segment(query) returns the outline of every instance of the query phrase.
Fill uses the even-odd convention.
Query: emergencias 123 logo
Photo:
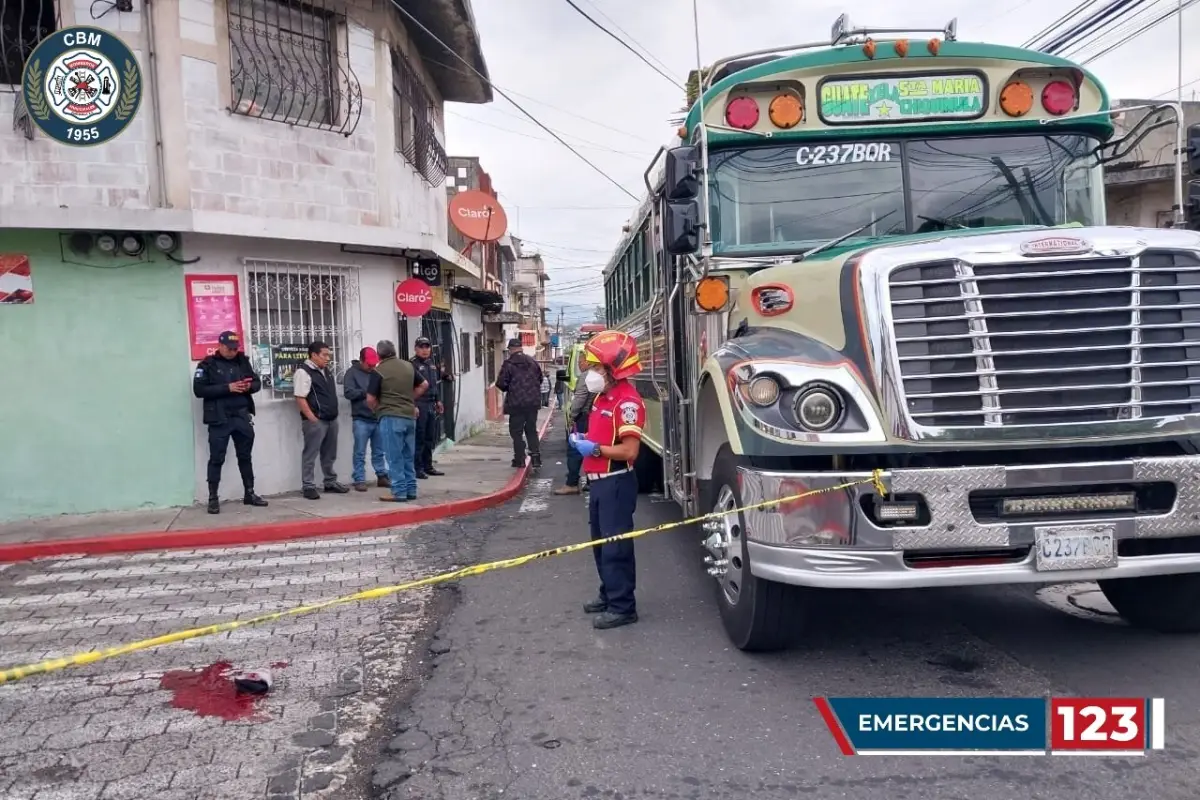
[[[137,113],[142,98],[142,75],[134,54],[124,42],[109,31],[87,26],[78,26],[61,30],[39,43],[27,60],[23,74],[22,87],[25,102],[31,117],[45,134],[62,143],[74,146],[94,146],[109,141],[126,129]]]

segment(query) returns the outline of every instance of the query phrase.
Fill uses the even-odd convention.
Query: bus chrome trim
[[[1021,274],[1031,276],[1052,272],[1055,264],[1129,259],[1131,274],[1138,274],[1138,261],[1146,251],[1181,251],[1200,258],[1200,233],[1175,229],[1107,228],[1081,228],[1077,227],[952,237],[919,243],[884,245],[865,250],[856,257],[863,318],[869,321],[864,346],[869,354],[884,414],[894,435],[905,441],[926,444],[1019,443],[1057,444],[1112,439],[1162,438],[1193,435],[1200,430],[1200,413],[1153,416],[1138,392],[1130,395],[1139,408],[1128,419],[1027,424],[1002,423],[1005,411],[993,400],[998,394],[991,342],[1002,334],[986,329],[986,315],[979,310],[976,269],[1009,265],[1027,267]],[[955,263],[957,275],[949,280],[967,288],[963,295],[947,299],[964,305],[973,345],[971,357],[976,361],[980,396],[985,398],[982,415],[986,417],[984,425],[955,427],[922,424],[914,418],[904,386],[896,335],[890,281],[896,270],[937,262]],[[1087,239],[1093,251],[1084,255],[1031,257],[1023,253],[1020,246],[1032,238],[1045,238],[1051,230],[1063,236]],[[1143,313],[1157,308],[1142,302],[1146,287],[1133,285],[1135,301],[1123,309],[1129,312],[1131,328],[1146,329]],[[1128,347],[1139,359],[1145,337],[1133,337]],[[1200,326],[1186,319],[1178,327]],[[1085,325],[1079,332],[1099,330]],[[1177,288],[1192,291],[1191,285]]]
[[[1034,527],[1046,525],[1065,526],[1102,523],[1114,526],[1116,540],[1200,536],[1200,455],[1099,462],[904,469],[883,472],[883,482],[891,495],[919,496],[929,515],[925,525],[879,527],[865,511],[875,492],[869,472],[778,472],[739,467],[743,505],[752,506],[848,483],[855,486],[743,511],[747,541],[770,546],[856,550],[941,550],[954,551],[1030,547],[1034,541]],[[1072,496],[1069,487],[1094,486],[1099,489],[1112,484],[1173,484],[1175,500],[1167,512],[1116,516],[1100,510],[1053,521],[980,522],[971,506],[970,494],[980,490],[1003,491],[1016,498],[1024,491],[1064,488],[1064,496]]]
[[[743,379],[735,378],[731,393],[733,406],[742,422],[761,436],[786,444],[852,444],[885,443],[887,439],[873,402],[847,364],[818,365],[776,360],[752,360],[738,363],[734,369],[738,372],[746,371]],[[786,388],[798,388],[810,383],[818,382],[830,385],[839,390],[854,405],[866,424],[866,430],[813,432],[796,427],[785,428],[771,423],[755,413],[755,408],[744,397],[736,384],[746,383],[762,373],[783,379]],[[792,414],[791,409],[781,409],[779,414],[786,419]],[[783,402],[777,399],[776,408]]]
[[[751,574],[758,578],[796,586],[829,589],[901,589],[1026,584],[1047,584],[1200,572],[1200,553],[1121,557],[1115,567],[1098,569],[1049,572],[1035,570],[1032,551],[1023,561],[993,565],[912,568],[905,563],[903,553],[894,551],[814,550],[778,547],[747,541]]]

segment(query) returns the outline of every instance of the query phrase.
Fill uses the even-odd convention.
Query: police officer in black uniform
[[[445,474],[433,467],[433,453],[440,440],[438,427],[444,408],[440,398],[442,369],[432,358],[432,343],[427,337],[420,337],[415,342],[415,356],[411,359],[415,373],[427,381],[429,388],[417,401],[416,433],[415,437],[416,443],[414,454],[416,478],[425,479],[429,476],[440,476]]]
[[[246,355],[240,351],[240,338],[233,330],[220,333],[218,350],[197,365],[193,381],[193,394],[203,400],[203,422],[208,426],[209,450],[207,477],[209,492],[208,513],[217,514],[220,510],[218,490],[229,442],[232,437],[244,489],[244,505],[264,507],[269,503],[255,493],[252,453],[254,439],[253,418],[255,407],[252,395],[261,390],[261,381]]]

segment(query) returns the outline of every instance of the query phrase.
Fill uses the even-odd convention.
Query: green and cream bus
[[[927,31],[852,30],[843,16],[825,42],[725,59],[696,74],[698,89],[676,143],[657,154],[646,174],[646,193],[605,270],[607,323],[637,335],[645,368],[636,380],[651,413],[640,472],[647,490],[657,481],[688,515],[733,512],[704,526],[703,555],[729,639],[742,650],[785,647],[807,613],[820,610],[821,589],[879,589],[1095,581],[1130,624],[1168,631],[1200,631],[1200,235],[1193,231],[1194,188],[1185,203],[1180,165],[1177,224],[1171,230],[1105,227],[1104,163],[1131,150],[1149,131],[1169,126],[1197,175],[1200,131],[1183,132],[1175,103],[1143,107],[1142,121],[1118,140],[1108,94],[1095,76],[1071,61],[1025,49],[957,41],[954,25]],[[866,478],[882,469],[885,496],[869,483],[745,512],[736,509]]]

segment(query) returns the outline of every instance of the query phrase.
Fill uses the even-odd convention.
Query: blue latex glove
[[[570,445],[581,455],[585,457],[596,455],[599,449],[599,445],[576,433],[572,433],[569,438]]]

